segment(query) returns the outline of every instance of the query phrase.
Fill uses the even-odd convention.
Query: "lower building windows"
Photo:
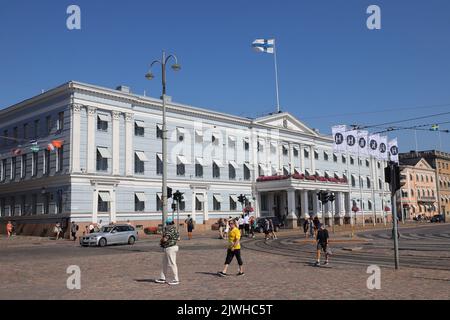
[[[222,198],[220,195],[214,195],[213,198],[213,210],[216,211],[217,211],[221,210],[221,206]]]
[[[105,191],[99,191],[98,196],[98,212],[108,212],[110,211],[110,207],[111,197],[109,192]]]
[[[156,211],[161,211],[163,210],[162,195],[161,193],[158,193],[156,197]]]
[[[203,177],[203,166],[201,164],[197,163],[195,166],[195,173],[196,177],[201,178]]]
[[[138,212],[143,212],[145,209],[145,194],[143,193],[135,193],[135,211]]]
[[[237,209],[237,198],[234,194],[233,196],[230,196],[230,211],[236,211]]]

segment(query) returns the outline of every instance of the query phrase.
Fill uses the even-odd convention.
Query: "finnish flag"
[[[275,41],[274,39],[257,39],[253,42],[252,47],[253,47],[255,51],[259,52],[274,53]]]

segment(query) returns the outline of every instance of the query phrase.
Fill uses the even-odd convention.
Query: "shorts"
[[[194,227],[190,225],[188,225],[187,228],[188,232],[191,233],[193,231]]]
[[[235,255],[238,262],[238,265],[241,266],[243,265],[243,263],[240,252],[240,249],[236,249],[232,251],[231,249],[228,249],[226,258],[225,263],[227,265],[229,265],[232,261]]]
[[[327,253],[327,244],[325,243],[320,243],[320,241],[317,245],[317,250],[321,250],[321,248],[323,252],[326,253]]]
[[[244,227],[245,231],[248,232],[249,232],[250,228],[250,225],[249,224],[245,224]]]

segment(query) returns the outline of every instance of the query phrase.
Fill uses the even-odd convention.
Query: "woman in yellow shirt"
[[[240,242],[241,234],[239,230],[236,226],[235,220],[230,220],[229,225],[230,223],[230,229],[228,237],[228,246],[226,259],[223,271],[219,272],[218,274],[223,277],[227,276],[227,270],[229,265],[235,256],[238,262],[239,267],[238,276],[244,275],[243,267],[243,263],[240,250],[241,249]]]

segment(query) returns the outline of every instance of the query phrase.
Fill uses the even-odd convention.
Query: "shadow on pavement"
[[[211,276],[220,277],[217,272],[195,272],[198,274],[211,275]]]

